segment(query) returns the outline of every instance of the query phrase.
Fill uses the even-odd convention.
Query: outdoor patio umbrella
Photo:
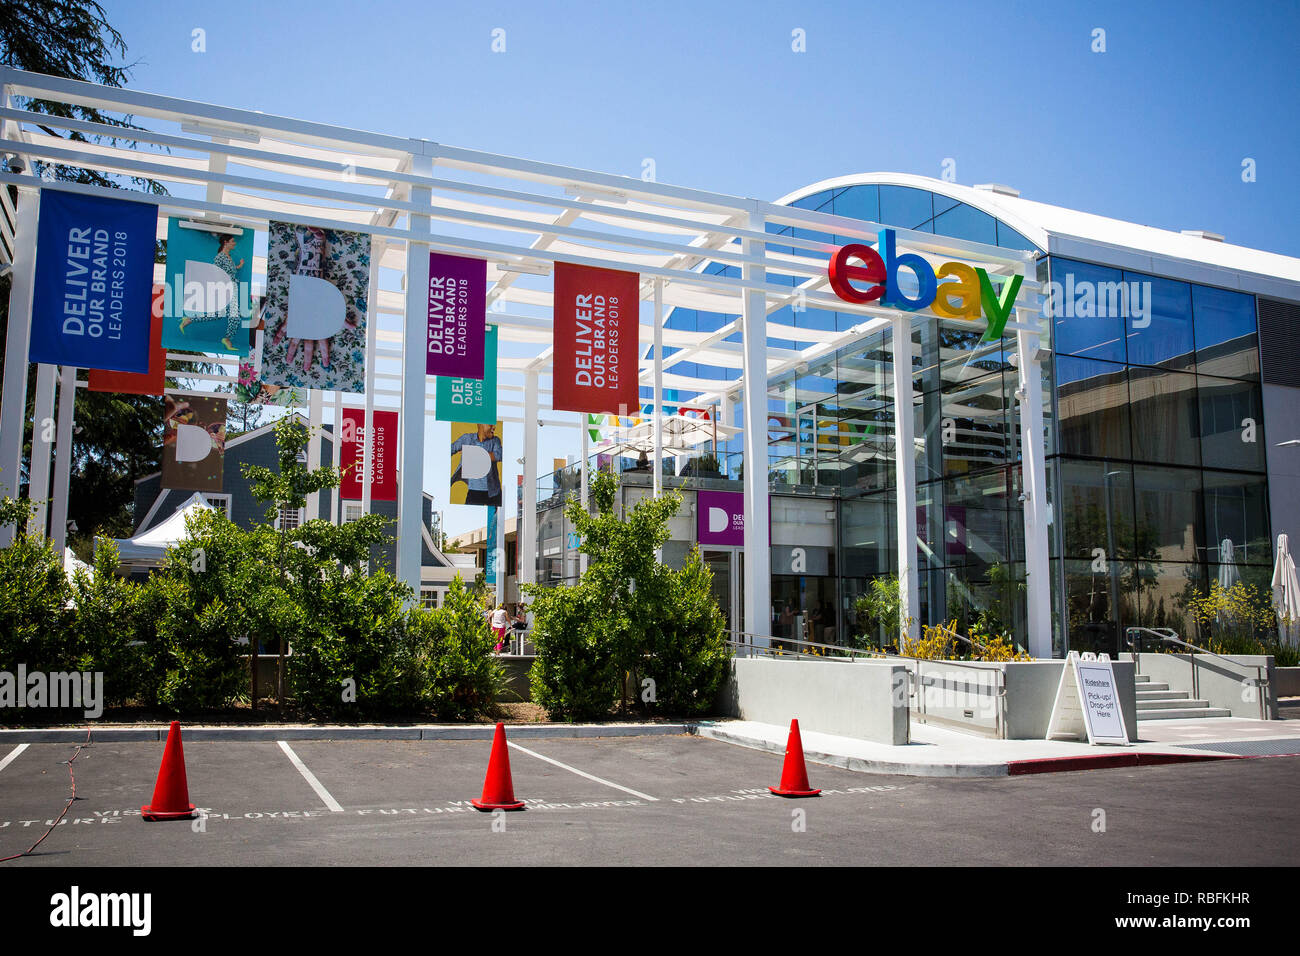
[[[1280,533],[1277,542],[1277,557],[1272,582],[1273,595],[1279,621],[1279,637],[1289,643],[1295,643],[1300,627],[1300,584],[1297,580],[1296,564],[1289,552],[1288,534]]]
[[[1218,582],[1220,587],[1225,591],[1229,589],[1240,580],[1240,573],[1235,561],[1235,549],[1231,538],[1224,538],[1221,542],[1219,550],[1219,559]]]

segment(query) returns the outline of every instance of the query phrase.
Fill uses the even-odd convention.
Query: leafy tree
[[[0,63],[24,70],[64,78],[85,80],[107,86],[122,87],[130,77],[131,65],[118,62],[127,53],[124,37],[108,22],[104,8],[94,0],[0,0]],[[23,104],[27,109],[54,117],[89,122],[123,130],[123,140],[134,147],[129,132],[140,128],[127,117],[116,116],[91,106],[73,105],[33,98]],[[83,168],[51,164],[57,180],[113,187],[120,185],[115,178]],[[41,127],[47,133],[73,142],[106,141],[116,146],[120,137],[86,134],[77,130],[59,131],[54,125]],[[157,195],[167,191],[155,181],[135,176],[130,182]]]
[[[70,483],[69,518],[80,532],[69,540],[75,551],[88,554],[96,532],[120,538],[132,531],[129,509],[133,494],[133,480],[159,468],[163,410],[161,400],[154,397],[97,393],[78,388],[75,402],[78,431],[73,441],[73,465]],[[0,0],[0,63],[29,71],[121,88],[129,79],[131,65],[124,63],[126,41],[108,21],[103,7],[93,0]],[[28,110],[63,119],[100,124],[122,132],[100,135],[43,124],[42,131],[72,142],[103,142],[135,146],[129,131],[140,128],[129,119],[94,108],[31,98],[19,104]],[[57,180],[114,188],[125,186],[164,196],[167,190],[159,183],[146,178],[113,176],[74,166],[42,163]],[[0,361],[8,323],[8,306],[12,275],[0,277]],[[34,412],[35,367],[29,367],[27,417]],[[25,461],[30,461],[30,442],[25,447]]]
[[[596,510],[591,514],[571,497],[564,513],[581,539],[580,550],[588,555],[588,566],[577,586],[549,588],[526,584],[522,590],[531,598],[538,657],[530,676],[535,699],[553,714],[571,719],[604,716],[630,685],[641,703],[680,713],[694,713],[710,708],[726,664],[725,622],[711,592],[711,573],[695,553],[681,572],[659,563],[655,552],[669,539],[668,523],[681,506],[679,493],[640,499],[626,516],[616,514],[618,480],[604,471],[593,477],[589,494]]]

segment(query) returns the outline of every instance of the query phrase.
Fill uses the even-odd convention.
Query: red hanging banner
[[[159,396],[163,395],[165,385],[166,353],[161,344],[164,303],[164,287],[156,284],[153,289],[148,371],[144,373],[118,372],[93,369],[88,370],[88,390],[95,392],[105,392]]]
[[[372,470],[371,501],[397,501],[396,459],[398,412],[374,410],[373,415]],[[340,433],[340,466],[344,469],[339,496],[344,500],[359,500],[363,499],[364,409],[344,409]]]
[[[582,412],[628,415],[639,408],[638,366],[639,362],[639,274],[628,272],[556,263],[554,278],[554,324],[553,409]]]

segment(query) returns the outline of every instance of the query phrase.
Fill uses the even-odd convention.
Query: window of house
[[[277,526],[282,529],[291,530],[299,527],[303,521],[303,509],[289,507],[282,504],[279,511]]]
[[[439,604],[438,597],[438,591],[433,588],[421,588],[421,602],[423,607],[430,608],[437,608]]]
[[[348,523],[356,521],[360,519],[364,512],[361,504],[345,503],[344,506],[345,511],[344,516],[344,522]]]
[[[225,514],[227,518],[231,518],[231,512],[232,500],[230,494],[225,494],[205,493],[203,496],[207,503],[216,509],[221,511]]]

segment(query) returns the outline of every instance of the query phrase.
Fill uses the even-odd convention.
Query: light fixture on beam
[[[551,266],[544,264],[537,264],[513,261],[494,261],[493,265],[500,271],[532,274],[542,276],[547,276],[551,274]]]
[[[178,221],[179,228],[238,236],[242,236],[245,230],[241,227],[227,224],[217,220],[193,219],[184,219]]]
[[[224,126],[202,122],[182,122],[181,126],[182,132],[208,136],[215,139],[237,140],[255,143],[259,143],[262,135],[255,129]]]
[[[569,184],[564,187],[566,196],[581,199],[588,197],[592,197],[619,204],[625,204],[628,199],[626,193],[611,189],[587,185]]]

